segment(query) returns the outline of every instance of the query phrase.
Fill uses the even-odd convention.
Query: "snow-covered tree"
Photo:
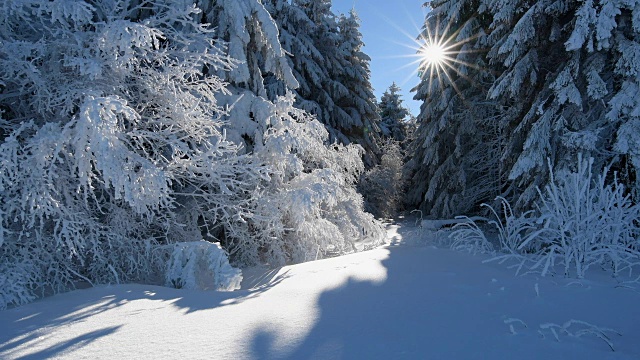
[[[264,80],[270,73],[293,88],[296,84],[278,41],[277,28],[258,0],[224,1],[206,4],[204,13],[189,1],[79,1],[5,1],[0,26],[0,101],[2,134],[0,146],[0,307],[27,302],[38,293],[67,289],[79,280],[94,283],[146,281],[163,274],[168,285],[192,287],[208,281],[213,288],[232,289],[237,287],[241,275],[230,267],[218,245],[199,243],[200,239],[219,241],[237,263],[267,262],[275,265],[353,251],[378,244],[383,238],[382,226],[363,210],[362,198],[355,192],[355,181],[363,170],[360,147],[328,145],[328,135],[321,124],[293,105],[293,96],[288,93],[273,102],[267,99]],[[197,273],[197,269],[217,272],[212,278]]]
[[[565,0],[551,1],[511,1],[488,1],[486,9],[493,14],[490,57],[492,62],[506,68],[490,89],[490,97],[511,108],[500,120],[512,134],[507,144],[505,158],[513,159],[506,162],[509,178],[516,185],[515,192],[519,193],[517,206],[529,204],[537,195],[535,189],[549,181],[546,160],[550,158],[555,169],[574,169],[576,153],[581,153],[595,158],[594,168],[601,168],[612,162],[626,183],[635,182],[635,168],[638,164],[637,126],[638,102],[635,92],[638,87],[638,39],[640,27],[637,23],[638,1],[605,1],[591,0],[579,2]]]
[[[256,0],[196,0],[197,5],[204,11],[204,20],[216,28],[216,39],[226,44],[228,56],[238,61],[238,65],[230,71],[221,71],[220,76],[234,85],[248,90],[261,97],[267,97],[267,91],[264,84],[265,77],[272,75],[281,80],[288,89],[294,89],[298,87],[298,82],[291,71],[286,55],[279,41],[279,33],[276,23],[260,1]]]
[[[406,123],[409,119],[410,115],[409,110],[402,105],[403,101],[401,98],[400,89],[394,82],[383,94],[378,105],[380,116],[380,121],[379,126],[381,130],[381,135],[385,138],[393,139],[396,141],[403,142],[407,136],[407,127]]]
[[[46,291],[58,291],[71,287],[77,280],[97,283],[145,280],[162,270],[165,260],[157,250],[157,244],[200,240],[215,226],[228,226],[249,214],[253,196],[260,182],[268,177],[267,169],[250,157],[238,155],[238,145],[227,140],[221,128],[226,110],[219,105],[215,95],[225,91],[223,81],[215,76],[203,76],[202,68],[231,70],[233,64],[214,46],[211,30],[200,24],[200,12],[193,4],[159,0],[138,6],[133,3],[106,0],[92,1],[4,1],[0,30],[0,100],[3,134],[0,152],[0,307],[22,303]]]
[[[270,168],[270,179],[262,184],[261,192],[255,203],[255,212],[250,219],[242,218],[223,233],[225,245],[237,262],[246,265],[265,262],[275,265],[316,259],[329,252],[340,253],[361,248],[363,243],[376,244],[382,237],[379,224],[363,211],[362,199],[355,191],[355,181],[362,170],[361,152],[354,146],[329,145],[329,138],[318,127],[318,122],[303,110],[295,108],[293,92],[299,86],[279,39],[287,39],[284,28],[279,31],[267,10],[271,11],[292,9],[286,2],[266,2],[266,8],[257,0],[216,1],[205,10],[206,20],[216,27],[218,39],[227,43],[227,53],[244,64],[241,72],[227,74],[226,78],[230,83],[228,94],[219,94],[218,98],[222,103],[232,105],[225,128],[230,139],[246,145],[244,149]],[[341,166],[345,161],[350,166]],[[315,150],[311,156],[310,148]]]
[[[366,210],[370,212],[379,218],[389,219],[393,219],[401,208],[403,194],[405,189],[403,176],[404,154],[399,142],[389,139],[387,143],[382,147],[381,163],[363,173],[358,186],[359,191],[364,197]]]
[[[448,55],[451,59],[440,68],[425,61],[421,69],[422,79],[416,90],[415,99],[424,101],[418,120],[418,128],[410,150],[411,158],[407,165],[409,183],[406,201],[407,205],[421,208],[434,216],[448,217],[476,211],[481,203],[489,201],[500,194],[503,177],[501,173],[500,161],[503,133],[497,121],[498,108],[495,103],[486,100],[487,90],[493,80],[493,74],[482,52],[489,40],[486,33],[491,18],[478,13],[479,0],[438,0],[427,3],[433,9],[427,14],[424,28],[420,38],[428,48],[431,41],[442,42],[449,48]]]
[[[376,162],[378,130],[376,124],[377,116],[375,100],[369,79],[368,58],[361,50],[363,45],[358,28],[358,20],[355,14],[337,19],[331,10],[331,1],[323,0],[295,0],[291,3],[281,0],[267,0],[264,4],[274,18],[280,31],[280,40],[287,53],[291,54],[290,61],[293,72],[300,85],[295,91],[297,95],[296,107],[306,110],[315,115],[326,127],[330,134],[330,140],[345,144],[358,143],[365,149],[365,160],[369,166]],[[270,86],[274,88],[277,95],[285,94],[285,86]]]
[[[636,169],[638,162],[637,117],[638,101],[634,95],[638,85],[638,38],[640,27],[636,21],[637,1],[618,0],[608,1],[591,0],[579,2],[568,0],[439,0],[428,3],[434,8],[427,18],[427,27],[433,35],[439,25],[439,34],[449,33],[455,37],[454,43],[464,38],[471,39],[453,49],[458,61],[451,64],[450,75],[442,81],[422,82],[416,97],[425,100],[421,116],[416,149],[414,181],[417,191],[410,194],[409,203],[418,204],[426,192],[422,206],[431,210],[430,200],[436,201],[435,213],[441,215],[458,212],[447,199],[463,194],[465,187],[455,187],[442,192],[438,184],[462,183],[478,177],[469,177],[461,160],[475,154],[491,154],[489,158],[473,160],[485,168],[479,174],[488,175],[492,179],[492,192],[511,199],[516,209],[527,209],[539,195],[536,190],[549,182],[547,159],[551,159],[554,169],[575,169],[575,157],[580,153],[594,158],[594,167],[600,169],[610,163],[620,174],[620,179],[638,196]],[[468,130],[476,135],[463,142],[457,133]],[[491,144],[490,149],[465,151],[483,143]],[[454,116],[466,119],[464,124],[453,121]],[[484,73],[492,75],[478,79],[477,74]],[[446,202],[449,210],[441,211]],[[470,86],[460,84],[468,79]]]
[[[384,237],[383,229],[371,214],[364,212],[362,197],[356,191],[355,185],[364,168],[361,147],[334,144],[327,147],[329,136],[323,125],[306,112],[294,107],[294,95],[290,93],[273,102],[264,101],[257,116],[269,125],[264,134],[263,142],[255,146],[255,155],[265,163],[271,165],[271,181],[266,185],[257,202],[256,216],[247,225],[256,231],[250,244],[245,237],[235,237],[235,245],[242,250],[241,259],[243,263],[267,262],[274,265],[319,259],[329,254],[341,254],[369,248],[380,244]]]
[[[380,118],[373,89],[370,80],[370,72],[369,67],[370,57],[363,52],[364,43],[359,28],[361,22],[353,8],[348,16],[340,15],[338,22],[339,33],[338,48],[340,57],[338,61],[342,66],[338,68],[334,67],[333,71],[335,80],[332,88],[332,92],[336,105],[350,116],[353,125],[349,127],[343,126],[339,128],[342,132],[346,134],[350,141],[360,144],[368,151],[365,161],[373,164],[376,160],[373,156],[379,153],[378,142],[380,130],[378,126]]]

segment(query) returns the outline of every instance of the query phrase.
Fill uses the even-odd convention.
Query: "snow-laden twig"
[[[508,318],[504,320],[504,323],[509,325],[510,332],[514,335],[518,333],[515,331],[514,324],[519,324],[523,326],[524,328],[528,328],[527,324],[523,321],[521,319],[515,318]]]
[[[546,330],[552,333],[556,341],[560,342],[560,335],[564,334],[571,337],[579,338],[586,335],[593,335],[604,341],[612,351],[616,351],[609,335],[610,334],[621,336],[623,335],[615,330],[594,325],[584,321],[576,320],[570,320],[561,325],[550,323],[541,324],[539,332],[544,338],[544,331]]]
[[[476,223],[468,217],[464,216],[456,218],[462,221],[454,225],[453,231],[448,237],[453,240],[450,247],[455,250],[464,251],[475,254],[480,253],[490,253],[494,250],[493,245],[489,242],[484,233]]]

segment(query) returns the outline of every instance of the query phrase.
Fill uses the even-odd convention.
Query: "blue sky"
[[[421,6],[426,0],[333,0],[333,10],[336,14],[349,12],[354,5],[361,20],[361,30],[365,44],[364,50],[372,59],[371,64],[371,80],[378,101],[383,92],[395,81],[401,88],[405,106],[411,110],[412,114],[417,116],[419,112],[420,102],[412,100],[414,94],[409,91],[418,84],[417,64],[410,64],[416,60],[415,53],[415,40],[418,36],[427,10]]]

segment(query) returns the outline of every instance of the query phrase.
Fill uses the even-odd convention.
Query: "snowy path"
[[[0,312],[0,359],[33,359],[54,358],[77,359],[261,359],[270,358],[305,359],[640,359],[640,291],[615,286],[615,282],[606,278],[575,283],[568,279],[539,278],[535,276],[515,277],[512,270],[495,263],[481,264],[482,258],[428,246],[413,245],[418,229],[407,227],[399,230],[387,248],[336,258],[286,267],[258,277],[258,272],[246,274],[248,289],[230,293],[186,291],[143,285],[110,286],[76,291],[41,300],[23,307]],[[560,325],[572,319],[619,331],[622,335],[609,334],[616,351],[612,353],[606,342],[591,334],[579,338],[558,332],[559,342],[550,331],[539,326],[549,323]],[[568,328],[573,333],[585,326]]]

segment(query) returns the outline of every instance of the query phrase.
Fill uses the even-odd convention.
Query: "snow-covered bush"
[[[549,164],[551,182],[540,194],[540,217],[539,222],[543,223],[544,229],[537,238],[523,242],[518,248],[532,246],[531,242],[536,241],[540,257],[533,268],[539,268],[543,275],[552,270],[554,265],[562,265],[565,275],[569,276],[572,270],[578,278],[583,278],[590,267],[596,265],[609,267],[615,276],[624,270],[631,270],[632,266],[640,263],[640,242],[637,238],[640,234],[640,205],[632,203],[630,196],[614,175],[611,184],[607,183],[608,168],[595,178],[592,173],[593,158],[583,159],[580,155],[576,171],[559,174],[555,174]]]
[[[215,76],[203,76],[203,68],[231,69],[233,63],[216,50],[208,27],[200,25],[200,13],[191,3],[160,0],[147,2],[140,6],[124,1],[99,0],[89,3],[82,1],[6,0],[0,22],[0,107],[2,111],[0,155],[0,308],[28,301],[38,294],[67,289],[79,281],[98,283],[144,280],[159,271],[153,249],[157,244],[197,240],[212,227],[237,221],[247,212],[258,183],[268,178],[265,167],[256,164],[252,158],[238,155],[238,146],[226,140],[221,127],[226,110],[217,105],[216,94],[225,92],[225,83]]]
[[[392,218],[396,214],[401,202],[404,188],[403,177],[403,154],[399,143],[389,139],[387,143],[382,148],[382,155],[380,164],[366,171],[362,176],[358,185],[359,191],[365,197],[365,209],[380,218]]]
[[[382,226],[363,210],[362,198],[355,192],[355,183],[363,168],[360,147],[329,144],[327,130],[306,113],[294,108],[292,94],[271,102],[264,97],[263,76],[254,76],[263,70],[282,77],[290,87],[296,85],[277,37],[277,29],[258,0],[216,2],[215,6],[235,15],[225,19],[227,40],[202,21],[222,22],[221,18],[204,14],[191,2],[153,1],[7,0],[1,4],[0,30],[0,308],[27,302],[39,295],[71,288],[79,281],[93,283],[151,281],[166,272],[170,260],[170,283],[189,288],[192,265],[201,261],[206,268],[213,250],[199,246],[177,249],[172,259],[161,251],[175,242],[187,243],[203,239],[219,241],[236,264],[266,262],[274,265],[303,261],[377,245],[385,238]],[[257,87],[242,88],[246,74]],[[242,58],[235,60],[228,57],[226,51]],[[233,288],[235,279],[222,287]]]
[[[450,234],[450,238],[453,239],[452,248],[460,250],[464,250],[475,253],[492,253],[496,250],[519,258],[519,253],[529,249],[522,249],[521,245],[526,242],[531,238],[537,236],[537,226],[534,211],[529,211],[520,215],[516,215],[508,201],[504,198],[498,196],[495,201],[499,201],[502,210],[501,214],[492,206],[488,204],[481,204],[482,207],[487,208],[493,219],[486,219],[487,225],[496,230],[497,242],[495,245],[491,243],[477,223],[478,219],[472,219],[464,216],[459,218],[466,221],[459,223],[454,226],[454,231]]]
[[[293,69],[299,61],[308,62],[310,58],[321,53],[298,52],[287,47],[293,41],[299,44],[309,38],[300,32],[287,33],[294,29],[278,20],[293,21],[287,14],[306,19],[305,24],[310,25],[310,21],[302,10],[286,1],[225,0],[212,2],[199,1],[204,11],[203,17],[217,28],[216,36],[219,41],[228,43],[227,53],[243,63],[234,71],[221,74],[229,83],[227,93],[217,95],[218,103],[232,105],[224,127],[229,139],[245,145],[244,150],[270,169],[269,178],[262,183],[258,193],[252,196],[251,212],[240,217],[216,235],[225,249],[229,251],[232,263],[244,266],[259,263],[278,265],[315,259],[328,255],[351,251],[380,243],[385,235],[380,224],[363,211],[362,199],[354,190],[354,184],[363,169],[361,147],[334,145],[329,142],[326,127],[306,112],[296,108],[304,99],[292,95],[298,87],[305,87],[303,76]],[[289,25],[302,32],[305,25],[295,21]],[[316,79],[324,84],[330,79],[328,72]],[[320,12],[313,12],[319,19],[324,18],[327,7]],[[314,95],[325,93],[332,87],[327,85]],[[275,22],[266,10],[272,11]],[[330,108],[338,108],[338,104],[332,104]],[[304,67],[306,71],[312,71],[311,67]],[[357,118],[366,117],[362,112]]]
[[[184,242],[168,245],[164,247],[168,252],[169,260],[167,264],[165,275],[165,286],[188,289],[209,290],[232,291],[240,288],[242,279],[241,270],[230,266],[226,252],[218,244],[205,241]]]
[[[253,216],[246,222],[236,224],[234,232],[229,234],[229,251],[239,263],[247,265],[264,262],[275,265],[319,259],[326,256],[348,253],[381,244],[384,239],[383,227],[369,214],[363,211],[363,198],[356,192],[355,183],[364,169],[362,159],[362,149],[356,145],[327,144],[329,135],[324,126],[308,113],[293,106],[295,100],[293,94],[288,93],[272,102],[255,97],[250,105],[243,105],[234,110],[241,111],[242,106],[249,106],[258,122],[255,126],[264,131],[255,136],[254,155],[271,168],[270,178],[257,198]]]
[[[539,190],[538,210],[515,215],[506,199],[501,199],[505,221],[500,220],[497,212],[486,204],[497,220],[488,221],[497,228],[501,254],[492,259],[501,261],[515,259],[520,263],[518,270],[525,268],[546,275],[555,271],[556,266],[562,267],[565,276],[573,275],[582,279],[590,267],[597,265],[609,270],[616,276],[626,270],[631,273],[633,266],[640,265],[640,205],[631,202],[630,195],[618,181],[616,175],[608,183],[607,178],[609,170],[605,168],[596,178],[592,173],[593,159],[584,159],[579,155],[576,171],[556,174],[549,163],[551,182],[543,190]],[[492,252],[494,248],[481,228],[473,220],[457,225],[451,236],[454,248],[477,252]]]

